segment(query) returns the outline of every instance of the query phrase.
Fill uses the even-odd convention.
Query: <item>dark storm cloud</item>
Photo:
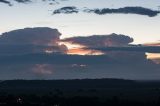
[[[75,55],[59,54],[53,54],[37,53],[35,54],[28,54],[16,55],[4,56],[0,56],[0,60],[3,60],[1,61],[0,62],[0,64],[10,64],[15,63],[15,64],[19,63],[30,64],[52,64],[61,65],[78,64],[97,64],[98,61],[101,64],[109,63],[107,64],[113,63],[113,64],[117,62],[111,59],[113,58],[111,58],[106,55],[101,55],[97,56],[93,55]]]
[[[48,52],[46,51],[57,54],[62,54],[66,53],[68,49],[67,48],[65,45],[49,46],[45,45],[47,46],[43,45],[0,45],[0,55],[3,56],[17,55],[32,54],[45,54]]]
[[[115,14],[119,13],[126,14],[135,14],[142,15],[146,15],[150,17],[152,17],[157,16],[160,12],[160,11],[158,11],[142,7],[122,7],[124,8],[112,9],[108,8],[98,9],[87,9],[83,11],[89,13],[94,13],[100,15],[110,14],[115,13]]]
[[[15,30],[8,32],[2,34],[0,38],[0,44],[27,44],[42,45],[54,44],[56,45],[57,41],[58,41],[61,34],[57,29],[55,29],[44,27],[38,27],[36,28],[28,28]]]
[[[63,7],[59,9],[54,10],[53,14],[61,14],[62,13],[67,14],[78,13],[79,12],[77,8],[73,6],[66,6],[68,7]]]
[[[12,55],[32,53],[42,53],[46,51],[51,52],[61,52],[65,53],[67,51],[67,47],[64,45],[59,45],[58,42],[59,42],[61,33],[56,29],[49,28],[45,27],[38,27],[34,28],[28,28],[20,29],[8,32],[2,34],[0,38],[0,55]]]
[[[106,63],[111,63],[113,64],[119,62],[117,63],[124,61],[124,60],[128,62],[133,62],[133,60],[139,60],[146,61],[145,52],[144,50],[142,53],[139,53],[135,50],[133,50],[129,48],[124,49],[123,47],[125,46],[129,46],[129,45],[133,40],[134,39],[124,35],[111,34],[109,35],[97,35],[85,37],[74,37],[61,40],[61,41],[65,42],[69,42],[77,44],[84,45],[90,49],[91,49],[103,51],[107,54],[100,56],[88,56],[68,55],[55,55],[54,53],[49,55],[44,53],[44,49],[51,50],[63,51],[63,52],[67,50],[66,46],[64,45],[59,45],[56,43],[60,40],[59,38],[60,34],[57,30],[53,29],[51,29],[55,31],[48,31],[48,28],[40,28],[40,30],[37,30],[37,28],[32,28],[34,29],[25,29],[16,31],[12,31],[8,33],[3,34],[0,40],[0,49],[1,49],[0,53],[10,57],[8,57],[2,56],[1,60],[3,60],[1,64],[5,62],[11,62],[15,61],[19,63],[27,63],[27,62],[35,64],[46,64],[44,63],[51,64],[96,64],[97,62],[101,64]],[[106,51],[101,49],[105,49],[102,47],[106,47],[111,48]],[[52,46],[48,46],[49,42],[52,42]],[[118,58],[122,58],[122,60],[120,59]],[[44,33],[40,32],[43,31]]]
[[[62,33],[59,33],[57,29],[53,29],[45,27],[39,27],[35,28],[28,28],[15,30],[8,32],[2,34],[0,40],[0,44],[27,44],[42,45],[55,44],[55,46],[57,42],[55,41],[58,41],[61,34]]]
[[[124,35],[113,34],[115,33],[108,35],[96,35],[84,37],[73,37],[60,40],[63,42],[69,42],[73,44],[78,44],[87,47],[82,49],[91,50],[97,50],[103,53],[109,57],[110,58],[114,60],[118,60],[120,62],[125,62],[127,63],[135,61],[147,61],[145,52],[156,53],[160,53],[160,47],[149,46],[135,45],[129,44],[133,42],[133,38],[130,37],[125,35]]]
[[[95,35],[84,37],[79,36],[77,37],[72,37],[64,39],[63,39],[60,41],[66,42],[70,42],[70,43],[83,45],[89,47],[104,47],[108,46],[106,47],[111,46],[125,46],[132,42],[133,42],[133,38],[131,38],[131,37],[120,34],[119,35],[114,33],[113,34],[107,35]]]
[[[85,55],[87,56],[73,55],[63,55],[49,54],[51,55],[45,54],[27,54],[25,55],[3,56],[0,56],[0,65],[1,69],[0,73],[1,79],[39,79],[43,78],[48,79],[72,79],[93,78],[112,78],[143,79],[155,79],[159,78],[159,71],[160,66],[155,64],[151,61],[146,59],[141,59],[138,57],[133,58],[127,57],[129,58],[123,58],[119,55],[120,56],[116,58],[118,59],[112,58],[106,55],[94,56]]]
[[[146,59],[145,52],[141,52],[133,51],[129,48],[125,51],[123,47],[131,46],[129,43],[133,42],[133,38],[123,35],[114,34],[106,35],[98,35],[86,37],[75,37],[64,39],[62,41],[66,42],[70,42],[87,46],[90,49],[102,48],[107,47],[111,49],[106,51],[104,55],[72,55],[64,54],[67,49],[65,45],[59,45],[58,43],[60,41],[60,33],[57,29],[53,29],[44,27],[45,28],[26,28],[3,33],[0,38],[0,68],[1,66],[0,73],[0,80],[9,79],[71,79],[94,78],[110,78],[145,79],[157,79],[160,77],[159,74],[160,65],[156,64],[150,60]],[[56,52],[50,54],[44,53],[44,50],[52,50]]]

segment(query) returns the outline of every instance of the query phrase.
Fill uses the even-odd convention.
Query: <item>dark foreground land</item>
[[[134,81],[130,80],[112,79],[85,79],[83,80],[15,80],[1,81],[0,84],[0,106],[121,106],[119,105],[128,106],[160,106],[160,81]]]

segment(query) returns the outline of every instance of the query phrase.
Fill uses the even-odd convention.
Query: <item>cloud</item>
[[[154,58],[152,59],[156,64],[160,64],[160,58]]]
[[[6,0],[0,0],[0,3],[4,3],[9,5],[10,7],[11,5],[10,1]]]
[[[2,34],[0,40],[0,44],[26,44],[41,45],[50,45],[48,44],[56,45],[58,40],[59,40],[59,36],[60,38],[61,33],[59,33],[57,29],[48,28],[46,27],[37,27],[35,28],[28,28],[15,30],[8,32]]]
[[[100,15],[111,14],[115,13],[114,14],[120,13],[125,14],[135,14],[142,15],[146,15],[150,17],[152,17],[157,16],[160,12],[160,11],[152,10],[147,8],[141,7],[122,7],[124,8],[112,9],[108,8],[98,9],[87,9],[83,11],[89,13],[94,13]]]
[[[12,6],[14,1],[18,3],[28,3],[35,2],[35,0],[0,0],[0,3],[4,3],[10,5],[8,6]],[[49,2],[50,5],[57,4],[58,4],[62,1],[69,1],[67,0],[39,0],[37,1]]]
[[[109,63],[115,63],[117,62],[111,59],[111,58],[106,55],[101,55],[97,56],[93,55],[83,55],[85,56],[79,55],[75,55],[59,54],[46,54],[38,53],[40,54],[36,53],[38,54],[28,54],[16,55],[4,56],[0,56],[0,64],[13,64],[11,63],[18,64],[20,63],[25,64],[50,64],[61,65],[78,64],[97,64],[98,61],[100,64]]]
[[[1,52],[0,50],[0,55],[6,55],[21,54],[34,53],[53,52],[51,53],[55,52],[57,53],[60,52],[64,53],[67,51],[67,47],[64,45],[60,45],[59,42],[61,33],[56,29],[49,28],[45,27],[38,27],[34,28],[27,28],[15,30],[8,32],[2,34],[0,38],[0,46]]]
[[[32,1],[30,0],[0,0],[1,3],[4,3],[10,5],[8,6],[12,6],[12,2],[14,1],[18,3],[27,3]]]
[[[73,6],[66,6],[68,7],[63,7],[59,9],[54,10],[53,14],[61,14],[62,13],[67,14],[78,13],[79,12],[77,8]]]
[[[134,59],[134,58],[130,59],[130,60],[126,58],[118,58],[117,56],[117,59],[111,58],[106,55],[95,56],[95,55],[91,56],[87,55],[86,56],[74,55],[62,55],[54,54],[50,55],[42,54],[27,54],[29,55],[7,56],[0,56],[0,65],[1,69],[0,73],[1,79],[36,79],[42,79],[40,78],[49,79],[73,79],[94,78],[115,78],[136,79],[159,79],[159,71],[160,66],[147,59],[139,61],[140,60],[138,57]],[[120,54],[119,57],[121,57]]]
[[[41,76],[51,74],[54,72],[50,70],[52,70],[52,65],[46,64],[35,64],[35,65],[32,69],[33,72],[39,75],[43,75]]]
[[[137,79],[160,79],[159,73],[160,65],[156,64],[152,61],[147,59],[144,51],[140,52],[135,47],[135,51],[127,47],[130,46],[134,46],[129,43],[133,42],[133,38],[128,36],[119,34],[101,35],[96,35],[85,37],[73,37],[64,39],[60,39],[60,32],[56,29],[49,28],[45,27],[38,27],[34,28],[26,28],[3,33],[0,38],[0,68],[1,66],[0,75],[0,80],[9,79],[72,79],[95,78],[114,78]],[[106,51],[105,50],[105,54],[101,55],[69,55],[64,53],[68,49],[65,44],[60,44],[61,41],[65,42],[69,42],[77,44],[84,45],[90,49],[100,48],[108,48],[112,50]],[[126,51],[124,49],[125,47]]]
[[[50,53],[54,54],[53,53],[57,54],[58,53],[60,54],[67,53],[68,50],[66,46],[64,45],[51,46],[35,45],[0,45],[0,51],[1,49],[0,54],[2,56],[7,56],[5,55],[9,56],[12,55],[16,55],[31,54],[41,54],[39,53],[46,54],[52,54]]]
[[[88,13],[94,13],[99,15],[112,14],[132,14],[145,15],[151,17],[157,16],[160,12],[160,11],[154,10],[148,8],[140,7],[121,7],[123,8],[113,9],[108,8],[98,9],[84,9],[83,12]],[[66,14],[79,13],[77,12],[82,11],[76,7],[72,6],[67,6],[69,7],[63,7],[54,11],[53,14],[62,14],[60,13]]]
[[[102,53],[115,60],[121,60],[121,62],[127,62],[125,63],[132,61],[146,61],[146,52],[153,53],[160,53],[160,47],[150,46],[135,45],[131,44],[134,40],[134,39],[128,36],[119,34],[119,35],[114,33],[113,34],[107,35],[95,35],[84,37],[78,36],[80,37],[73,37],[67,38],[60,40],[63,42],[68,42],[72,44],[76,44],[84,46],[84,48],[81,48],[84,52],[85,50],[90,51],[97,51],[102,54]],[[79,49],[77,49],[77,52],[79,52]]]
[[[107,35],[95,35],[84,37],[79,36],[77,37],[72,37],[60,40],[63,42],[70,42],[70,43],[83,45],[89,47],[103,47],[118,46],[125,46],[132,42],[133,42],[133,38],[131,38],[131,37],[120,34],[119,35],[114,33],[113,34]]]
[[[135,46],[121,47],[108,47],[94,48],[86,48],[89,49],[98,50],[103,51],[107,51],[105,52],[110,51],[124,51],[137,52],[141,52],[156,53],[160,53],[160,47],[152,46],[141,46],[135,45]]]
[[[14,0],[19,3],[24,3],[31,2],[31,0]]]
[[[98,15],[113,14],[132,14],[143,15],[151,17],[153,17],[157,16],[160,12],[160,11],[156,10],[148,9],[150,8],[141,7],[135,6],[137,7],[124,7],[115,9],[111,8],[106,8],[98,9],[100,8],[93,9],[89,9],[91,8],[81,10],[74,6],[68,6],[64,7],[57,9],[53,11],[53,14],[68,14],[79,13],[81,11],[87,13],[94,13]],[[12,6],[13,2],[14,1],[18,3],[27,3],[35,1],[33,0],[0,0],[0,3],[4,3],[9,5]],[[69,1],[67,0],[39,0],[42,2],[48,2],[50,6],[51,5],[56,4],[60,4],[60,2]]]

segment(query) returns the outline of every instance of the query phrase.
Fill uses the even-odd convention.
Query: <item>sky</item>
[[[31,3],[24,3],[26,4],[13,2],[13,6],[8,6],[7,4],[1,3],[0,6],[0,10],[1,16],[0,18],[1,22],[0,33],[16,29],[19,29],[27,27],[46,27],[57,28],[62,34],[61,38],[65,38],[75,36],[85,36],[97,34],[109,34],[113,33],[129,35],[129,36],[134,38],[134,42],[133,43],[139,44],[151,42],[155,42],[159,40],[160,40],[160,29],[159,31],[160,23],[160,15],[158,14],[157,16],[153,17],[149,17],[141,15],[129,14],[107,14],[105,15],[89,14],[81,12],[77,14],[76,13],[72,14],[60,14],[52,15],[53,11],[59,8],[67,6],[75,6],[81,10],[85,8],[119,8],[129,6],[139,6],[155,10],[158,10],[158,6],[160,5],[160,1],[158,0],[151,0],[153,1],[144,0],[138,1],[140,0],[129,0],[131,1],[125,0],[91,0],[85,0],[79,1],[81,0],[75,0],[59,1],[59,4],[54,3],[53,5],[47,5],[51,2],[42,2],[39,0],[33,0],[33,2]]]
[[[139,80],[160,80],[160,29],[159,31],[160,23],[160,0],[85,0],[0,0],[0,80],[13,79],[64,79],[107,78],[117,78]]]

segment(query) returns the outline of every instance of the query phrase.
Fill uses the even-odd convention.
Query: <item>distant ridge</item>
[[[20,88],[24,89],[28,88],[32,89],[33,88],[40,88],[38,89],[45,88],[47,89],[52,88],[56,88],[69,89],[86,88],[95,88],[100,87],[98,88],[115,87],[119,87],[133,84],[136,82],[132,80],[116,79],[111,79],[113,78],[109,79],[109,78],[107,79],[83,79],[67,80],[5,80],[0,82],[0,89],[9,89],[7,88],[11,89]]]

